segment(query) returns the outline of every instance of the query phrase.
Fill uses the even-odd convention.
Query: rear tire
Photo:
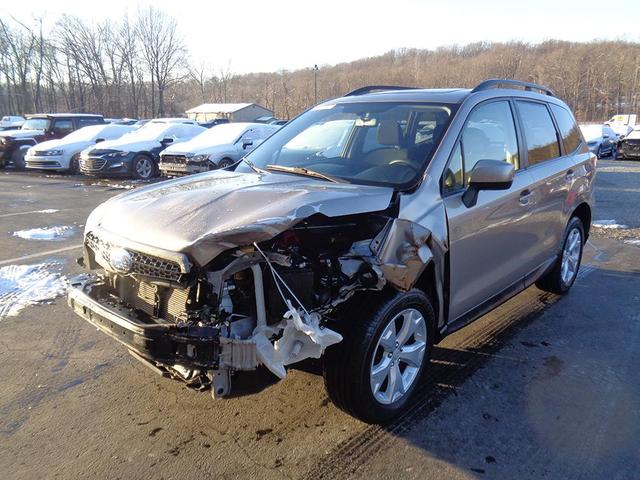
[[[551,271],[546,274],[536,282],[536,286],[541,289],[556,294],[562,295],[567,293],[575,281],[580,267],[584,243],[584,227],[581,220],[576,217],[572,217],[569,222],[566,229],[563,242],[562,249]]]
[[[351,415],[369,423],[384,423],[398,416],[410,405],[412,398],[428,364],[435,332],[435,316],[431,300],[424,292],[414,289],[406,293],[393,292],[363,311],[355,308],[342,319],[341,330],[343,341],[328,348],[324,355],[323,374],[327,393],[334,404]]]

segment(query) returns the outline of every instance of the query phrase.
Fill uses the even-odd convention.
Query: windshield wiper
[[[249,167],[257,173],[259,174],[263,174],[268,173],[267,171],[258,167],[252,162],[245,157],[242,157],[241,159],[231,166],[234,166],[241,162],[242,162],[246,163]]]
[[[266,167],[267,170],[281,171],[282,172],[291,173],[306,176],[323,179],[335,183],[340,183],[338,180],[332,177],[309,169],[302,167],[293,167],[277,165],[269,164]]]

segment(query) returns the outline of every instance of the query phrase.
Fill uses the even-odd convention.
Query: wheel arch
[[[592,213],[591,208],[588,203],[584,202],[575,208],[570,217],[577,217],[582,222],[584,230],[585,236],[585,242],[589,236],[592,217]]]

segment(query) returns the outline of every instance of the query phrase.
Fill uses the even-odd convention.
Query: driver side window
[[[477,162],[485,159],[503,161],[514,165],[515,169],[519,170],[519,154],[514,120],[509,101],[501,100],[480,105],[470,114],[452,154],[449,165],[444,177],[444,193],[450,193],[465,188],[471,171]]]

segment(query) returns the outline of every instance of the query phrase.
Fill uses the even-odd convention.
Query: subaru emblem
[[[110,250],[110,264],[113,269],[118,272],[125,274],[130,272],[133,266],[133,258],[131,254],[126,250],[122,248],[117,247]]]

